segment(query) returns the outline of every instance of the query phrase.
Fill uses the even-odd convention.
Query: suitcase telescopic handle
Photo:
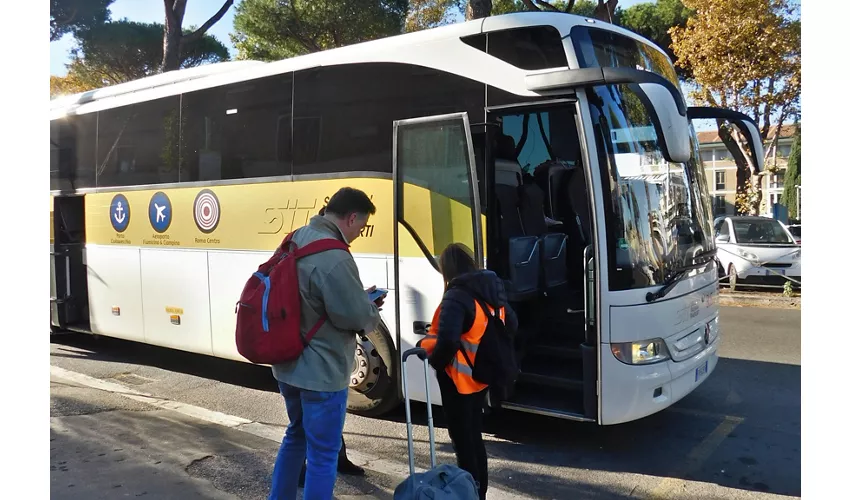
[[[413,446],[413,430],[410,406],[410,398],[408,390],[406,367],[407,360],[410,356],[414,355],[423,360],[428,428],[429,432],[429,440],[431,468],[436,467],[435,441],[434,432],[432,408],[430,395],[427,353],[425,349],[416,347],[405,351],[402,356],[402,381],[405,403],[408,444],[409,468],[411,478],[415,473]]]

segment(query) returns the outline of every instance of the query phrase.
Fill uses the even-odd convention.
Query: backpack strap
[[[300,248],[296,248],[294,255],[296,259],[323,252],[336,249],[345,251],[350,253],[349,245],[339,240],[331,238],[324,238],[310,243]],[[311,341],[313,337],[324,324],[328,320],[326,313],[317,322],[307,333],[303,339],[305,347]],[[293,232],[288,235],[284,240],[282,246],[288,243],[291,239]]]
[[[310,255],[336,249],[345,251],[350,253],[349,245],[339,240],[331,238],[327,238],[323,239],[317,240],[295,250],[295,258],[301,258]],[[288,240],[284,240],[285,243]]]

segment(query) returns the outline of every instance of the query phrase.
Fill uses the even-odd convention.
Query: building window
[[[782,189],[784,186],[784,172],[778,172],[770,176],[770,188],[775,189]]]
[[[731,159],[731,155],[725,147],[713,149],[714,161],[725,161]]]
[[[724,196],[713,196],[713,202],[715,214],[726,214],[726,200]]]
[[[725,190],[726,178],[726,171],[715,171],[715,190]]]

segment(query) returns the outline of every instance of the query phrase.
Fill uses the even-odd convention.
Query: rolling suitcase
[[[404,352],[402,359],[402,382],[405,401],[410,476],[395,488],[393,500],[478,500],[478,486],[470,473],[454,465],[444,464],[437,466],[436,461],[432,408],[429,389],[428,364],[426,358],[426,351],[421,348],[414,348]],[[406,366],[407,359],[412,355],[416,356],[424,361],[425,377],[425,385],[431,469],[422,473],[415,473],[413,449],[413,430],[407,381]]]

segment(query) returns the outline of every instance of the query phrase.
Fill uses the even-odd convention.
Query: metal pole
[[[797,209],[797,218],[801,223],[801,203],[800,199],[801,191],[801,185],[797,185],[796,187],[796,191],[797,197],[796,195]]]

